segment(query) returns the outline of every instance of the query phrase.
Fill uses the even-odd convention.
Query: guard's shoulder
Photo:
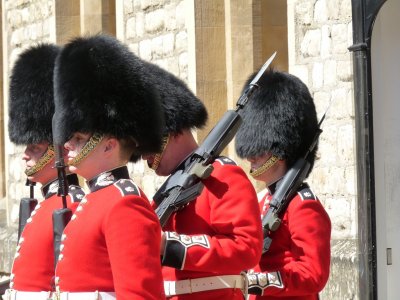
[[[301,186],[297,193],[300,197],[302,201],[309,200],[317,200],[317,198],[316,196],[307,184],[305,184]]]
[[[80,202],[84,197],[85,196],[85,192],[82,187],[74,185],[70,185],[68,189],[68,193],[70,197],[72,203],[73,202]]]
[[[122,196],[133,195],[141,196],[140,190],[136,184],[130,179],[121,179],[114,183],[114,186],[120,191]]]
[[[214,160],[222,165],[237,165],[237,163],[231,159],[227,157],[223,156],[220,156]]]

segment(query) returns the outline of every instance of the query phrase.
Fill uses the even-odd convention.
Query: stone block
[[[312,85],[313,89],[318,89],[322,87],[323,85],[323,64],[318,62],[312,66]]]
[[[348,82],[352,81],[353,77],[353,68],[352,64],[350,60],[346,60],[344,61],[338,61],[337,66],[337,70],[338,80]]]
[[[314,7],[314,22],[318,23],[316,24],[326,23],[326,22],[328,19],[328,12],[327,1],[325,0],[317,0]]]
[[[183,51],[187,51],[188,49],[188,39],[187,32],[185,31],[181,31],[177,33],[175,37],[175,48],[178,53],[180,53]]]
[[[300,50],[301,54],[305,57],[316,57],[320,55],[321,45],[321,30],[319,29],[314,29],[312,30],[308,30],[305,34],[304,38],[301,42]]]
[[[144,17],[144,13],[140,12],[137,12],[135,15],[136,22],[135,27],[136,31],[136,35],[138,38],[142,38],[144,36],[145,32],[144,23],[145,25]]]
[[[321,58],[324,59],[329,58],[331,55],[331,43],[332,43],[331,39],[331,35],[330,26],[328,25],[323,25],[321,28]]]
[[[332,59],[333,60],[326,60],[324,63],[324,86],[327,87],[331,86],[335,86],[337,81],[337,68],[336,61]]]
[[[155,33],[164,29],[164,14],[162,9],[157,9],[157,10],[149,12],[150,13],[145,14],[145,32],[150,33]]]
[[[306,25],[310,25],[312,23],[313,17],[313,11],[314,13],[313,6],[314,2],[309,1],[307,2],[302,1],[301,3],[300,1],[296,3],[295,9],[295,13],[298,24]]]
[[[176,7],[175,14],[176,25],[176,29],[182,29],[186,27],[186,19],[187,13],[186,8],[185,1],[179,1],[179,2]]]
[[[139,55],[142,59],[150,61],[152,60],[152,45],[151,40],[143,40],[139,42]]]
[[[347,197],[341,196],[336,196],[338,193],[338,191],[342,191],[339,185],[335,185],[336,182],[341,180],[338,176],[334,179],[331,172],[329,180],[330,184],[334,185],[335,189],[326,192],[333,195],[336,195],[332,197],[320,197],[324,199],[324,206],[328,213],[331,219],[332,223],[332,239],[347,238],[349,237],[351,232],[352,226],[352,220],[355,216],[352,214],[351,203]],[[343,181],[344,174],[341,177]],[[334,172],[338,172],[335,169]]]
[[[127,39],[134,38],[136,35],[137,30],[136,29],[136,23],[137,25],[136,18],[134,17],[130,17],[126,22],[126,28],[125,32],[126,36]]]
[[[162,36],[162,52],[163,56],[172,56],[175,48],[175,37],[174,33],[168,33]]]
[[[347,24],[334,24],[332,27],[332,53],[335,54],[343,54],[348,53],[348,47],[350,46],[348,42],[348,37],[347,33],[348,28]]]
[[[328,18],[330,20],[340,20],[340,0],[330,0],[326,2],[327,6]]]

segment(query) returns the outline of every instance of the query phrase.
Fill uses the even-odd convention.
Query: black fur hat
[[[9,95],[9,115],[8,128],[10,140],[15,143],[20,145],[35,144],[45,141],[52,143],[52,117],[54,112],[53,87],[53,71],[56,57],[59,52],[59,46],[48,44],[41,44],[29,48],[20,54],[11,72]]]
[[[152,75],[153,85],[158,89],[161,99],[165,115],[165,121],[166,125],[164,133],[179,133],[186,129],[202,128],[206,123],[208,116],[207,111],[204,105],[193,93],[182,80],[171,73],[161,68],[154,64],[146,62],[146,65],[149,71]]]
[[[53,126],[60,129],[55,131],[58,139],[65,141],[75,132],[97,133],[112,135],[118,138],[133,138],[138,144],[136,155],[133,159],[137,159],[140,154],[158,152],[161,146],[162,134],[164,123],[163,112],[157,91],[148,79],[149,75],[146,71],[142,60],[136,56],[124,45],[115,38],[104,35],[96,35],[89,37],[79,37],[64,46],[56,61],[54,82],[56,114]]]
[[[270,152],[280,158],[286,160],[288,167],[292,166],[296,160],[305,154],[312,141],[317,131],[318,125],[316,110],[312,97],[306,85],[298,78],[287,73],[272,70],[268,70],[259,82],[259,87],[254,93],[242,111],[243,122],[236,136],[235,145],[237,154],[242,158],[248,158],[262,155]],[[245,86],[246,88],[255,74],[253,74],[248,80]],[[312,156],[311,166],[315,158],[316,147]]]

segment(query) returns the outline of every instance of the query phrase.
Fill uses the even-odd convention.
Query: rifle
[[[234,137],[242,122],[242,119],[238,112],[245,106],[251,96],[258,87],[257,83],[275,57],[276,51],[266,62],[237,101],[235,110],[229,110],[224,114],[222,118],[210,132],[200,146],[184,160],[172,174],[168,178],[153,197],[154,201],[159,204],[156,210],[156,213],[160,221],[161,226],[164,227],[171,215],[180,208],[196,198],[201,192],[204,186],[201,180],[208,178],[213,170],[212,164]]]
[[[291,168],[286,173],[277,187],[277,189],[273,195],[267,212],[262,219],[262,224],[264,237],[262,254],[268,251],[272,242],[272,238],[270,236],[271,232],[275,231],[280,227],[283,215],[290,202],[307,176],[309,170],[311,165],[310,162],[310,156],[317,144],[319,136],[322,132],[321,125],[325,117],[326,111],[318,124],[317,131],[313,139],[304,156],[299,158]]]
[[[21,199],[19,209],[19,217],[18,236],[18,240],[19,240],[22,233],[27,222],[27,221],[30,217],[32,212],[36,206],[38,202],[38,200],[34,198],[34,187],[37,183],[30,181],[28,178],[25,185],[30,187],[30,196],[29,198],[25,197]]]
[[[70,220],[72,216],[72,211],[67,206],[67,202],[66,197],[68,194],[68,185],[67,178],[65,170],[66,167],[63,156],[64,150],[63,143],[60,132],[62,132],[60,126],[60,125],[57,121],[57,116],[55,112],[52,120],[53,140],[55,151],[55,168],[57,168],[58,179],[59,183],[57,194],[60,198],[61,195],[63,208],[54,211],[52,216],[53,224],[53,234],[54,256],[54,266],[56,266],[60,252],[61,238],[64,230],[66,226]]]

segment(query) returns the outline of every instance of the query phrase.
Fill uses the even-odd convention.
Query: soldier
[[[12,70],[10,86],[9,115],[8,127],[10,140],[17,145],[27,145],[22,158],[26,163],[25,173],[30,181],[40,183],[44,199],[37,204],[30,217],[20,237],[11,272],[10,289],[6,291],[6,299],[47,299],[54,288],[54,256],[52,215],[54,211],[63,207],[61,198],[56,195],[58,188],[57,172],[54,168],[54,149],[52,143],[52,118],[54,111],[53,88],[53,69],[56,57],[59,51],[59,46],[48,44],[41,44],[25,50],[18,58]],[[69,207],[74,210],[84,195],[83,191],[78,185],[78,177],[74,174],[68,175],[69,189],[69,196],[66,200]]]
[[[260,257],[262,236],[256,194],[254,189],[243,170],[227,157],[219,157],[213,164],[214,170],[208,178],[203,180],[204,188],[200,196],[182,209],[173,214],[164,228],[160,253],[162,257],[164,284],[166,294],[169,299],[242,299],[246,291],[246,280],[241,275],[241,271],[247,269],[256,263]],[[199,146],[190,130],[204,126],[207,118],[207,112],[203,104],[187,87],[181,80],[155,65],[150,65],[154,77],[154,81],[160,91],[166,119],[165,138],[162,153],[142,156],[159,176],[168,176],[175,170],[183,167],[182,162]],[[155,207],[159,204],[155,195]]]
[[[56,62],[55,71],[55,121],[53,129],[58,138],[65,141],[68,158],[69,170],[86,178],[90,192],[81,202],[64,232],[62,248],[56,270],[56,287],[59,299],[116,299],[120,300],[133,299],[164,299],[160,259],[159,254],[161,232],[158,219],[145,195],[129,177],[127,163],[150,151],[157,151],[161,145],[163,116],[158,94],[153,93],[151,85],[145,84],[143,78],[147,76],[141,60],[132,54],[127,47],[112,37],[101,35],[87,37],[79,37],[64,46]]]
[[[246,158],[251,164],[250,174],[256,179],[266,184],[266,192],[260,201],[261,216],[265,215],[269,207],[269,203],[282,178],[298,159],[304,156],[310,146],[318,128],[317,116],[313,100],[305,84],[296,77],[286,73],[271,70],[259,81],[259,87],[255,92],[247,105],[242,111],[243,123],[236,136],[236,151],[241,158]],[[324,287],[329,277],[330,261],[330,241],[331,227],[330,218],[317,198],[305,182],[290,202],[282,219],[282,223],[278,229],[270,234],[272,241],[270,248],[262,257],[259,263],[249,274],[249,293],[253,295],[249,299],[297,299],[305,300],[318,299],[318,294]],[[311,172],[315,157],[316,147],[311,156],[309,173]]]

